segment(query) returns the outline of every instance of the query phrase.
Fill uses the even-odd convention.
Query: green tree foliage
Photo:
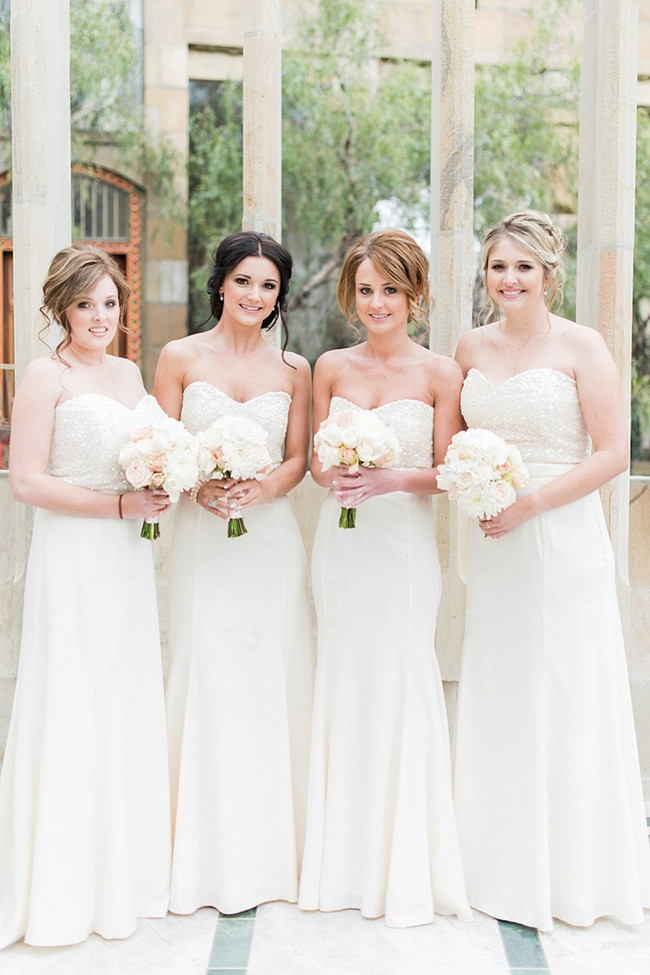
[[[642,431],[650,432],[650,108],[641,105],[637,111],[636,192],[634,269],[633,284],[633,325],[632,346],[633,360],[632,383],[632,458],[637,461],[643,458]]]
[[[190,96],[190,150],[188,168],[189,186],[188,241],[190,276],[190,330],[197,330],[210,313],[205,291],[211,255],[221,238],[241,227],[243,202],[242,181],[242,88],[239,82],[225,81],[216,83],[192,82]]]
[[[123,159],[135,167],[151,191],[161,199],[164,215],[175,216],[179,207],[174,187],[174,178],[179,168],[177,154],[171,146],[151,139],[146,130],[142,103],[139,41],[130,18],[128,0],[70,0],[70,61],[72,162],[91,162],[97,142],[112,144],[118,148]],[[10,128],[10,81],[9,0],[0,0],[0,123]]]

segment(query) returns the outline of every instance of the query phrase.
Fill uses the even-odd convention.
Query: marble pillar
[[[430,347],[436,352],[453,357],[459,337],[472,326],[472,285],[474,273],[473,237],[474,0],[433,0],[432,113],[431,184],[431,286],[435,305],[431,325]],[[461,566],[466,520],[458,518],[456,506],[449,504],[446,495],[438,498],[438,543],[443,573],[443,590],[438,622],[437,644],[443,679],[457,680],[463,636],[465,589]]]
[[[629,420],[630,395],[633,251],[634,233],[637,58],[639,0],[585,0],[584,49],[581,74],[577,297],[577,321],[598,329],[604,337],[620,371]],[[628,584],[629,477],[627,472],[603,489],[602,496],[621,581]]]
[[[39,313],[42,297],[42,285],[55,252],[71,242],[70,100],[69,77],[69,0],[12,0],[11,11],[12,157],[15,358],[17,382],[31,359],[45,353],[49,347],[39,340],[38,332],[43,322]],[[3,756],[17,670],[22,614],[22,593],[32,509],[12,501],[7,472],[0,472],[0,694],[0,760]]]
[[[69,70],[69,0],[13,0],[11,7],[12,99],[12,148],[15,354],[17,381],[30,360],[47,350],[37,336],[43,282],[53,255],[71,242],[70,97]]]
[[[282,230],[281,205],[281,0],[245,0],[244,7],[243,139],[243,185],[244,207],[242,229],[266,233],[280,241]]]

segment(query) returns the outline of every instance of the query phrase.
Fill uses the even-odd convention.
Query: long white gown
[[[574,925],[588,925],[605,914],[627,923],[640,922],[650,902],[650,861],[626,661],[616,594],[614,558],[597,492],[534,518],[498,540],[483,537],[476,521],[470,528],[467,617],[460,683],[455,748],[454,797],[470,905],[495,917],[549,931],[554,917]],[[496,386],[472,368],[463,388],[462,407],[467,426],[487,428],[519,447],[531,475],[524,494],[560,475],[589,455],[590,444],[573,378],[552,369],[529,369]]]
[[[400,927],[430,923],[435,912],[469,918],[453,812],[447,720],[434,642],[441,583],[432,498],[400,492],[374,497],[359,506],[355,530],[338,528],[340,505],[331,491],[322,508],[313,555],[313,582],[319,633],[307,834],[299,903],[301,909],[331,911],[357,907],[368,919],[385,915],[386,925]],[[392,426],[401,445],[403,467],[429,469],[432,465],[433,408],[422,401],[406,399],[384,405],[374,411]],[[359,408],[341,397],[332,397],[330,413]]]
[[[163,684],[151,544],[139,538],[139,521],[74,517],[40,509],[36,513],[25,586],[23,631],[17,685],[0,786],[0,947],[24,937],[32,945],[52,946],[78,943],[94,931],[106,938],[125,938],[135,930],[137,917],[163,917],[167,911],[170,864],[170,820]],[[116,460],[133,427],[161,413],[154,397],[144,397],[134,411],[104,395],[85,394],[63,402],[56,411],[49,472],[69,482],[108,493],[123,493],[130,489]]]
[[[226,522],[181,497],[175,517],[171,568],[170,661],[167,694],[174,829],[171,911],[184,915],[208,904],[230,915],[270,900],[296,901],[304,831],[314,667],[305,552],[288,498],[282,497],[245,510],[246,535],[228,539]],[[269,448],[275,465],[281,463],[291,398],[286,392],[268,392],[240,404],[207,382],[194,382],[185,389],[181,419],[194,434],[224,415],[241,415],[260,423],[269,433]]]

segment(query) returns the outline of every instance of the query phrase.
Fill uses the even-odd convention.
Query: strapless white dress
[[[433,499],[401,492],[374,497],[359,506],[355,530],[338,528],[340,505],[331,491],[322,508],[313,554],[313,583],[319,634],[307,834],[299,903],[303,909],[329,911],[356,907],[369,919],[385,915],[387,925],[399,927],[430,923],[435,912],[471,917],[465,894],[453,811],[447,720],[434,642],[440,590],[440,569],[436,544]],[[380,406],[375,412],[392,425],[400,444],[404,467],[428,469],[432,466],[433,408],[417,400],[403,400]],[[331,413],[359,408],[340,397],[332,397]]]
[[[614,558],[597,492],[534,518],[498,540],[484,538],[474,519],[470,527],[467,616],[459,693],[455,747],[454,798],[470,905],[493,916],[549,931],[554,917],[575,925],[588,925],[605,914],[627,923],[640,922],[650,902],[650,862],[627,669],[616,593]],[[552,369],[529,369],[496,387],[474,368],[463,385],[462,410],[468,426],[487,428],[519,447],[531,474],[525,494],[575,466],[589,455],[590,444],[573,378]]]
[[[82,942],[92,930],[107,938],[125,938],[135,930],[137,917],[165,916],[168,900],[170,861],[170,813],[162,671],[151,544],[139,538],[140,521],[75,517],[37,509],[25,585],[23,629],[17,685],[0,787],[0,947],[21,938],[33,945],[53,946]],[[49,473],[68,482],[117,495],[130,490],[117,459],[133,427],[163,414],[153,397],[144,397],[134,411],[104,395],[85,394],[63,402],[56,410]]]
[[[304,547],[287,497],[245,510],[246,536],[227,539],[227,523],[182,497],[176,510],[170,572],[170,667],[167,690],[174,843],[170,910],[184,915],[208,904],[225,913],[236,913],[270,900],[296,901],[304,832],[314,666]],[[281,464],[291,399],[286,392],[267,392],[244,403],[236,402],[208,382],[194,382],[185,389],[181,418],[192,433],[204,430],[222,415],[241,415],[260,423],[267,431],[273,463]]]

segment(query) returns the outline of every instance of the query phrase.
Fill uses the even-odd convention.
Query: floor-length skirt
[[[470,905],[491,915],[548,931],[554,917],[575,925],[588,925],[605,914],[627,923],[641,922],[643,906],[650,907],[650,862],[627,669],[616,592],[614,559],[597,493],[534,518],[499,540],[483,537],[475,521],[470,527],[467,621],[460,682],[455,747],[454,799]],[[528,465],[531,476],[525,493],[532,491],[570,468],[560,465]]]
[[[167,693],[174,832],[171,910],[182,915],[209,904],[226,913],[236,913],[270,900],[296,901],[304,832],[314,667],[305,555],[299,531],[286,496],[245,511],[246,536],[228,539],[226,522],[181,498],[175,518],[171,571],[170,664]]]
[[[168,902],[170,862],[170,819],[163,686],[151,545],[139,537],[139,522],[72,517],[44,510],[37,510],[25,585],[23,631],[17,684],[0,788],[0,947],[23,937],[29,944],[50,946],[78,943],[94,931],[107,938],[125,938],[134,931],[137,917],[165,916]]]
[[[299,904],[303,909],[329,911],[356,907],[368,918],[385,915],[387,925],[404,926],[430,923],[435,912],[469,917],[453,813],[447,721],[434,642],[440,582],[432,499],[401,493],[372,498],[359,507],[355,530],[338,528],[340,506],[331,492],[322,509],[313,554],[313,579],[319,634],[307,835]]]

